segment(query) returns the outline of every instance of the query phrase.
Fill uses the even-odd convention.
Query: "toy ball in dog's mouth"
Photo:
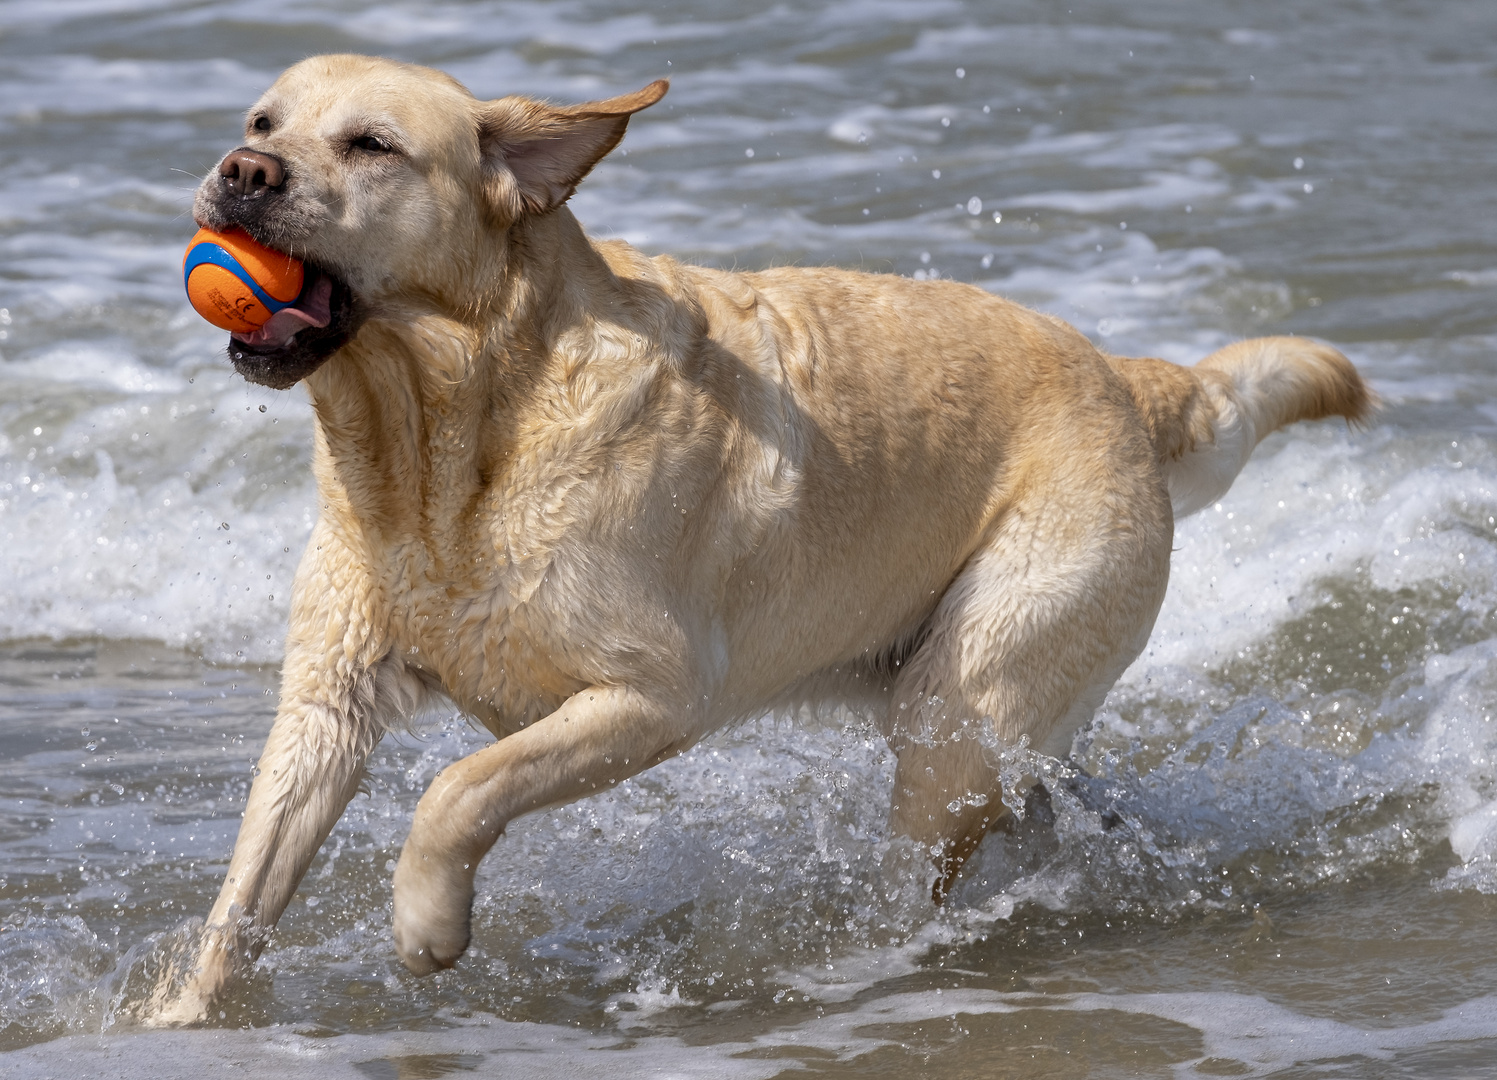
[[[247,345],[271,349],[285,346],[305,327],[326,327],[331,319],[332,281],[316,268],[259,243],[241,229],[233,228],[218,233],[203,228],[190,241],[183,263],[184,283],[191,305],[211,324],[230,331],[234,339]]]

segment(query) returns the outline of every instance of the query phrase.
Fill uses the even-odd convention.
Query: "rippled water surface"
[[[0,9],[0,1076],[201,1075],[236,1062],[265,1075],[403,1077],[508,1071],[533,1076],[1481,1076],[1497,1058],[1497,723],[1497,7],[1481,2],[1085,3],[393,3],[8,0]],[[178,278],[194,180],[237,141],[241,112],[288,62],[331,50],[376,52],[444,67],[482,96],[524,91],[570,102],[626,91],[667,74],[673,87],[572,199],[589,230],[711,265],[827,264],[967,281],[1064,316],[1109,350],[1188,362],[1243,334],[1304,332],[1336,342],[1371,376],[1387,407],[1372,430],[1301,426],[1267,440],[1226,500],[1179,525],[1171,590],[1148,650],[1130,671],[1012,829],[991,835],[943,911],[879,876],[892,759],[875,734],[853,723],[749,723],[600,797],[521,821],[495,848],[481,874],[473,950],[455,970],[421,981],[403,973],[390,946],[390,873],[418,797],[437,769],[484,740],[455,717],[380,745],[366,786],[323,850],[251,980],[206,1030],[142,1033],[130,1020],[155,972],[181,948],[218,890],[258,747],[268,729],[291,571],[316,514],[305,398],[247,386],[227,369],[222,336],[189,311]]]

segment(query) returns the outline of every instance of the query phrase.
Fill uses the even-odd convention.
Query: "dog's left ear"
[[[630,116],[662,99],[668,88],[667,80],[657,80],[635,93],[569,107],[558,107],[521,97],[508,97],[484,103],[480,114],[479,141],[486,194],[492,207],[510,221],[526,213],[542,214],[564,203],[593,166],[622,140]]]

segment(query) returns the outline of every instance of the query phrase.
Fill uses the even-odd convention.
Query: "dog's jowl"
[[[156,1003],[161,1023],[200,1019],[253,960],[358,784],[367,755],[385,730],[436,697],[450,699],[494,733],[495,743],[445,769],[421,800],[394,877],[394,947],[417,974],[452,965],[467,947],[475,870],[514,817],[596,792],[679,752],[720,726],[795,702],[843,703],[881,723],[898,757],[890,826],[928,855],[938,900],[1002,808],[995,747],[1020,741],[1059,755],[1146,641],[1166,588],[1174,520],[1219,498],[1262,437],[1296,420],[1368,414],[1370,393],[1336,349],[1296,337],[1241,341],[1190,367],[1104,355],[1070,326],[966,285],[819,268],[723,273],[589,239],[565,204],[578,183],[622,138],[630,116],[662,98],[663,81],[622,97],[563,108],[516,96],[481,102],[440,72],[360,56],[321,56],[296,64],[248,111],[243,140],[201,184],[193,211],[201,227],[238,228],[307,266],[296,316],[228,344],[243,377],[276,388],[303,383],[314,407],[321,514],[295,578],[280,701],[225,880],[193,969],[163,984]]]

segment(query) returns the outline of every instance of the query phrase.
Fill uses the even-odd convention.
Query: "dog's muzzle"
[[[352,337],[358,326],[358,306],[347,283],[327,269],[302,257],[306,273],[302,291],[292,305],[276,313],[264,327],[250,334],[233,334],[227,348],[233,367],[250,382],[285,390],[314,371]],[[201,190],[197,206],[199,225],[218,230],[238,226],[267,246],[301,259],[294,236],[303,231],[297,226],[290,171],[285,161],[274,154],[242,147],[227,153]]]

